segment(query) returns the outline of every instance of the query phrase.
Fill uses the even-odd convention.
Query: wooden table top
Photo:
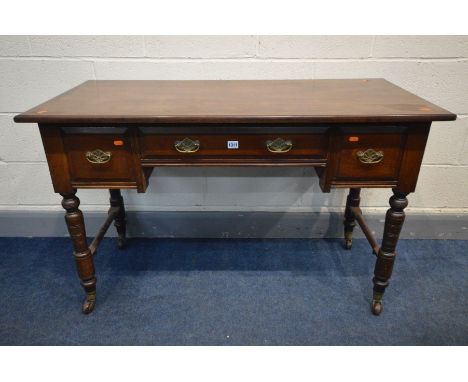
[[[15,117],[15,122],[105,124],[116,123],[284,123],[292,122],[303,123],[339,123],[429,121],[454,120],[457,116],[383,79],[327,79],[323,80],[255,80],[227,81],[223,80],[185,81],[88,81],[34,108]]]

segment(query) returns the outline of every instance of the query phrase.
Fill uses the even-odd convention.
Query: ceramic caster
[[[374,291],[373,293],[373,297],[371,309],[373,314],[378,316],[379,315],[381,314],[383,308],[382,303],[383,293]]]
[[[345,248],[348,250],[352,248],[352,243],[353,239],[352,235],[353,233],[348,231],[347,233],[345,230],[344,234],[345,242]]]
[[[379,315],[381,314],[382,310],[382,302],[378,301],[373,301],[372,303],[372,307],[371,309],[373,314],[378,316]]]
[[[87,294],[82,306],[82,311],[84,314],[88,314],[92,312],[94,308],[96,301],[96,292],[92,292],[92,293]]]
[[[350,250],[352,247],[352,239],[345,239],[345,249]]]

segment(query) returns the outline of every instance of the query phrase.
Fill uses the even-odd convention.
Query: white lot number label
[[[227,148],[230,149],[238,149],[239,147],[239,142],[237,141],[227,141]]]

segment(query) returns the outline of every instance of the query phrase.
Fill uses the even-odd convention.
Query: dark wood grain
[[[347,197],[344,220],[344,226],[345,248],[350,250],[352,247],[352,237],[354,228],[356,224],[355,221],[355,217],[351,210],[352,207],[359,207],[360,201],[360,194],[361,188],[351,188]]]
[[[74,190],[71,184],[68,161],[63,142],[62,130],[58,127],[53,127],[45,128],[40,125],[39,128],[46,156],[54,190],[56,193],[72,193]]]
[[[128,138],[124,136],[114,135],[95,135],[73,134],[66,134],[64,137],[65,148],[70,166],[70,176],[72,181],[103,180],[130,182],[133,181],[132,164],[131,152],[129,147],[130,143]],[[111,153],[110,162],[99,164],[90,163],[86,157],[86,152],[98,149]],[[123,146],[115,146],[113,142],[116,140],[123,142]]]
[[[406,195],[415,190],[431,122],[437,120],[454,120],[455,115],[382,79],[356,79],[350,80],[234,81],[89,81],[29,111],[15,117],[16,122],[38,122],[54,189],[63,196],[62,206],[67,210],[65,217],[75,250],[74,255],[79,276],[86,293],[83,311],[88,314],[93,309],[96,298],[96,280],[92,256],[113,220],[119,236],[119,248],[125,245],[126,221],[124,204],[120,189],[130,188],[145,192],[152,169],[159,166],[314,166],[320,179],[320,187],[323,192],[330,192],[332,188],[350,188],[345,210],[344,231],[347,248],[351,248],[353,231],[357,220],[378,259],[375,266],[372,312],[380,315],[383,295],[392,273],[396,246],[405,216],[403,211],[407,204]],[[110,213],[91,245],[87,244],[83,215],[79,208],[76,188],[110,188]],[[378,245],[360,210],[360,188],[392,187],[394,194],[390,199],[390,208],[387,212],[382,247]],[[266,142],[282,138],[281,153],[269,151]],[[189,150],[175,149],[175,142],[190,138]],[[227,141],[238,141],[239,149],[228,149]],[[363,158],[362,152],[370,152],[369,157]],[[97,152],[96,156],[89,156],[89,152]]]
[[[405,218],[404,210],[408,204],[406,194],[394,188],[394,195],[389,199],[390,208],[387,212],[385,222],[382,244],[378,253],[374,271],[374,279],[373,277],[374,289],[372,307],[373,314],[378,315],[382,312],[382,300],[385,290],[389,284],[389,280],[392,274],[396,253],[396,248],[399,237]]]
[[[126,216],[123,198],[119,189],[110,189],[110,203],[111,207],[118,207],[118,212],[114,220],[114,225],[116,228],[118,235],[118,247],[121,249],[126,246]]]
[[[336,79],[331,80],[274,80],[252,81],[88,81],[65,93],[30,110],[15,117],[15,122],[62,123],[138,123],[143,124],[166,123],[233,123],[336,122],[340,123],[453,120],[455,115],[383,79]]]
[[[185,135],[143,135],[141,138],[141,153],[143,159],[153,158],[176,157],[186,159],[193,157],[264,157],[273,159],[306,157],[311,158],[326,158],[327,142],[324,134],[299,134],[295,135],[291,134],[267,134],[245,135],[236,134],[228,135],[210,135],[189,134]],[[196,153],[182,154],[175,149],[175,142],[182,140],[187,137],[200,142],[200,148]],[[278,138],[289,140],[292,144],[292,149],[284,153],[273,153],[267,150],[266,142],[274,140]],[[239,149],[227,149],[227,141],[238,141]]]
[[[335,179],[354,179],[395,180],[398,176],[400,163],[402,152],[402,143],[406,134],[396,133],[384,133],[364,134],[348,134],[338,137],[340,149],[339,161]],[[357,156],[358,152],[364,151],[370,149],[383,152],[384,156],[381,162],[374,164],[367,164],[361,163]],[[355,142],[349,141],[354,137],[360,141]]]
[[[80,201],[76,195],[76,190],[66,194],[60,194],[63,196],[62,205],[66,211],[65,218],[69,232],[74,248],[74,256],[77,270],[82,286],[87,294],[82,306],[82,311],[86,314],[91,312],[94,308],[96,300],[96,280],[92,255],[87,243],[85,225],[83,215],[79,207]]]
[[[407,135],[401,163],[398,188],[401,192],[409,193],[415,191],[418,178],[427,141],[429,135],[431,123],[420,123],[422,124],[417,124],[407,131]]]

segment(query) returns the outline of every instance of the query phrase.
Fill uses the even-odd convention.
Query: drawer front
[[[125,135],[105,134],[100,135],[98,134],[89,135],[81,134],[65,134],[63,137],[65,148],[68,156],[68,160],[71,178],[74,182],[103,181],[129,182],[134,179],[132,172],[132,161],[129,138]]]
[[[326,158],[327,143],[328,139],[325,134],[293,134],[283,135],[279,134],[273,135],[262,134],[256,135],[159,135],[141,135],[141,151],[143,159],[160,158],[174,158],[183,159],[191,157],[199,158],[230,157],[264,157],[281,159],[282,158]]]
[[[367,134],[344,134],[338,137],[339,141],[339,160],[336,178],[344,180],[350,179],[357,180],[361,179],[366,180],[394,180],[398,179],[404,141],[404,134],[395,133]]]

